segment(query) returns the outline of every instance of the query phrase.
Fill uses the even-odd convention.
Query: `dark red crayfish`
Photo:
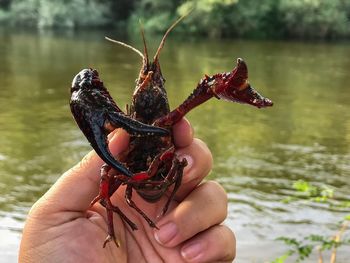
[[[133,188],[146,201],[155,202],[161,198],[165,192],[171,189],[168,200],[163,209],[162,214],[166,212],[170,203],[181,183],[184,168],[187,164],[186,159],[180,160],[176,154],[172,138],[172,126],[182,118],[190,110],[213,97],[230,101],[250,104],[259,108],[273,105],[272,101],[263,97],[251,87],[248,81],[248,72],[246,64],[242,59],[237,59],[237,66],[230,72],[216,74],[212,76],[205,76],[186,100],[174,110],[170,112],[166,91],[164,85],[165,80],[162,75],[159,62],[159,55],[168,34],[171,30],[182,18],[179,18],[166,32],[152,61],[149,60],[143,32],[144,48],[143,53],[122,42],[114,41],[134,50],[142,57],[143,61],[130,106],[127,113],[123,113],[111,97],[95,69],[84,69],[75,76],[72,84],[70,105],[72,113],[78,125],[94,149],[105,163],[101,169],[100,194],[92,201],[92,205],[98,201],[106,208],[108,223],[108,235],[103,245],[110,241],[118,242],[115,236],[113,222],[113,212],[117,213],[134,231],[138,227],[116,206],[111,203],[110,198],[121,185],[126,185],[125,199],[128,205],[137,211],[148,223],[152,228],[157,226],[132,200]],[[131,135],[130,142],[127,150],[115,158],[109,151],[107,135],[116,128],[123,128]]]

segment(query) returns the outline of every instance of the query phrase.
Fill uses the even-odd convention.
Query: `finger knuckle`
[[[212,169],[213,163],[213,157],[211,152],[207,145],[201,140],[197,138],[194,139],[194,140],[196,144],[200,149],[199,149],[201,153],[201,159],[204,164],[206,164],[207,170],[208,168],[208,172]]]
[[[71,171],[72,172],[83,170],[86,168],[88,168],[90,163],[91,163],[91,159],[93,158],[91,152],[90,153],[84,156],[81,161],[72,168]]]
[[[205,187],[204,191],[208,192],[207,193],[208,201],[209,205],[214,206],[217,213],[217,217],[221,220],[223,220],[227,217],[228,199],[225,189],[218,183],[215,181],[208,181],[204,183],[203,183],[202,187]]]
[[[234,234],[232,230],[226,226],[221,225],[217,227],[218,234],[219,235],[217,235],[223,243],[222,246],[222,247],[226,248],[222,253],[222,259],[226,261],[226,260],[231,261],[236,257],[236,239]]]

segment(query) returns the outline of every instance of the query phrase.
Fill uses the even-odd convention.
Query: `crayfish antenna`
[[[137,49],[133,47],[132,46],[120,41],[112,39],[106,36],[105,35],[105,39],[109,41],[120,45],[130,49],[135,52],[142,57],[143,60],[145,60],[145,56],[142,53],[142,52]],[[148,61],[148,58],[147,59]]]
[[[144,59],[143,63],[144,63],[143,67],[146,73],[149,64],[149,60],[147,46],[145,36],[144,28],[142,23],[140,19],[139,21],[140,27],[143,42],[144,50]]]
[[[159,46],[153,59],[154,63],[157,64],[159,57],[160,52],[162,49],[165,43],[165,41],[168,35],[176,25],[186,17],[193,11],[191,9],[190,11],[178,18],[168,29],[165,33],[161,41]]]

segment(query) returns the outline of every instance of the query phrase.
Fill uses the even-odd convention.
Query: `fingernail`
[[[199,242],[194,242],[196,243],[191,243],[184,246],[181,250],[181,254],[184,259],[188,261],[191,261],[196,260],[200,258],[204,249],[203,250],[203,245]]]
[[[176,235],[178,232],[178,230],[176,224],[172,222],[171,222],[164,225],[160,226],[160,229],[155,231],[155,233],[154,235],[157,242],[163,245],[167,243],[173,239]]]

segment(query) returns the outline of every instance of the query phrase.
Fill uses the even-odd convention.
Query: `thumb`
[[[61,176],[58,180],[38,202],[41,206],[45,206],[46,213],[60,212],[65,211],[85,211],[89,208],[90,203],[97,194],[99,189],[100,173],[100,169],[104,162],[100,158],[95,151],[91,151],[76,165]],[[129,136],[124,130],[119,129],[110,137],[109,147],[112,154],[116,155],[124,150],[127,146],[129,142]]]

